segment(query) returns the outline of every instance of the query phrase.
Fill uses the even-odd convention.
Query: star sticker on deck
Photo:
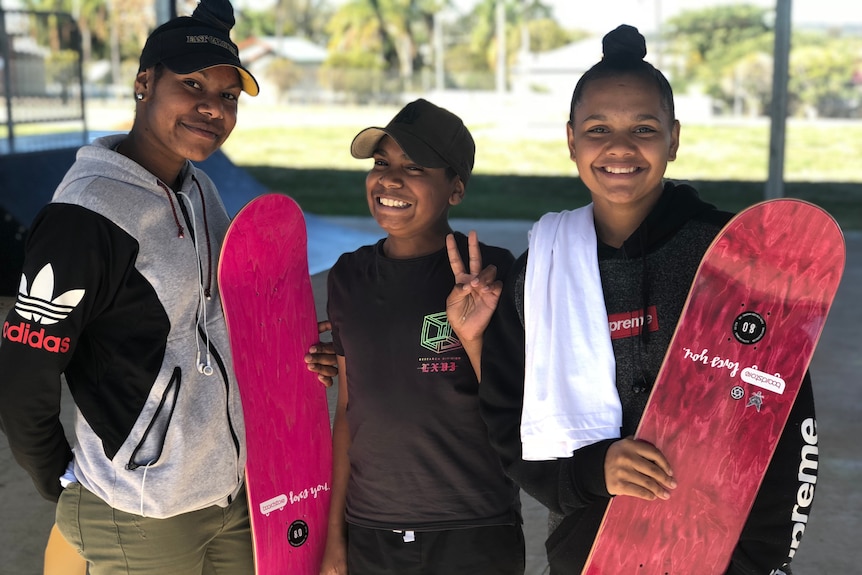
[[[763,395],[759,390],[750,396],[746,407],[754,406],[759,413],[762,407],[763,399]]]

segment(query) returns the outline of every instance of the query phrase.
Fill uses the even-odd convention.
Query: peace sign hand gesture
[[[482,269],[482,259],[476,232],[471,230],[468,237],[469,272],[465,267],[452,234],[447,235],[446,241],[448,256],[455,280],[455,285],[447,299],[446,305],[447,319],[464,346],[478,377],[480,373],[479,367],[483,334],[497,306],[503,285],[496,277],[497,269],[492,264]]]

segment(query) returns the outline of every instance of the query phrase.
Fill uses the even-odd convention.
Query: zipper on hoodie
[[[230,381],[224,361],[217,349],[211,342],[208,347],[215,362],[222,376],[222,380],[225,386],[226,406],[226,416],[229,424],[229,428],[237,456],[239,457],[241,443],[237,434],[234,428],[230,410]],[[199,332],[203,332],[199,326]]]
[[[142,437],[134,449],[126,466],[127,470],[133,471],[143,466],[150,466],[159,460],[163,451],[168,429],[178,401],[181,384],[181,367],[175,367],[170,380],[157,409]],[[147,445],[150,451],[154,452],[152,456],[148,456],[146,461],[138,461],[137,456],[143,450]],[[170,407],[165,411],[166,405],[170,400]]]

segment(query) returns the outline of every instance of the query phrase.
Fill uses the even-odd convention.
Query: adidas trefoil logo
[[[54,274],[52,266],[49,262],[38,273],[28,290],[26,275],[22,274],[15,310],[23,319],[44,325],[52,325],[66,319],[82,299],[85,293],[85,289],[73,289],[54,297]]]

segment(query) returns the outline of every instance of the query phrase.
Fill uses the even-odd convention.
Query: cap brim
[[[177,74],[186,74],[203,70],[219,66],[229,66],[234,68],[238,71],[241,81],[242,89],[252,97],[259,95],[259,86],[256,80],[247,69],[232,62],[225,62],[218,59],[214,59],[208,55],[201,55],[208,57],[202,58],[195,58],[188,55],[182,55],[182,65],[176,62],[179,58],[162,60],[162,63],[173,72]]]
[[[259,95],[259,86],[255,78],[245,68],[234,66],[238,71],[240,75],[242,83],[242,89],[252,97]]]
[[[369,127],[358,133],[352,141],[350,150],[353,157],[359,159],[371,158],[377,148],[382,137],[388,135],[397,143],[408,157],[419,165],[429,168],[444,168],[450,166],[447,162],[424,142],[411,134],[398,130],[394,127],[383,128],[375,127]]]
[[[354,138],[351,144],[350,150],[351,154],[354,158],[361,159],[371,158],[380,140],[386,133],[382,128],[374,127],[369,127],[359,132]]]

